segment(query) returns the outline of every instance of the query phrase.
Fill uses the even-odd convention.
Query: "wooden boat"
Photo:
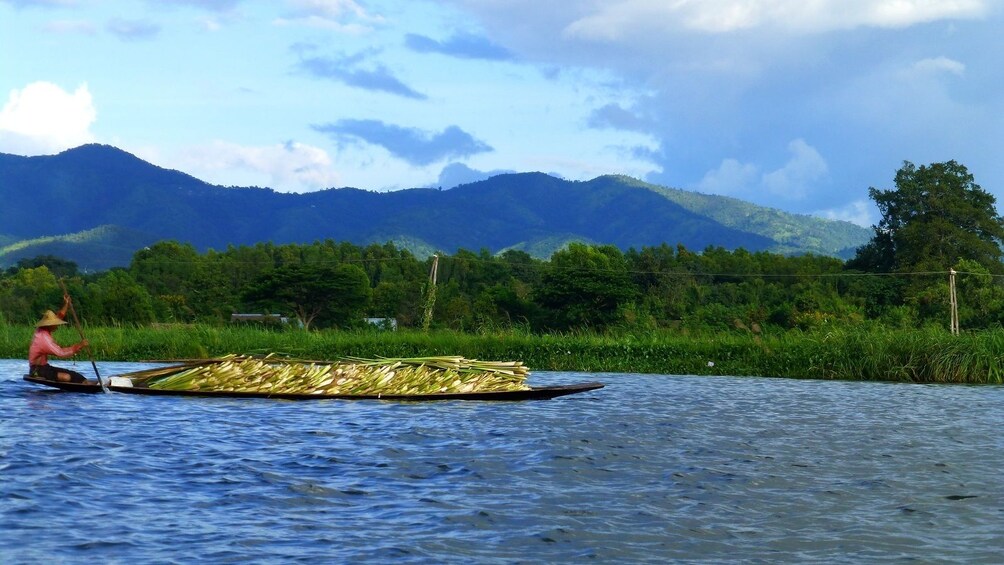
[[[127,394],[185,396],[247,398],[265,398],[295,400],[320,399],[350,399],[354,400],[371,399],[406,401],[463,400],[499,401],[544,400],[599,389],[605,385],[598,382],[589,382],[566,385],[532,387],[526,390],[520,390],[493,392],[468,392],[403,395],[296,394],[256,392],[221,391],[168,390],[151,388],[137,384],[127,377],[111,377],[108,381],[108,391]],[[23,380],[69,392],[94,393],[103,392],[97,382],[80,383],[58,382],[26,375]]]
[[[79,383],[56,381],[41,378],[30,375],[24,375],[23,379],[26,381],[51,387],[68,392],[91,393],[100,393],[104,391],[97,381],[88,381],[83,383]]]

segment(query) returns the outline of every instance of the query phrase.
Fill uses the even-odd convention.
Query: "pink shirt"
[[[29,361],[30,365],[48,365],[48,355],[54,355],[60,357],[68,357],[74,355],[78,350],[77,346],[63,347],[59,346],[52,336],[52,332],[41,328],[38,328],[35,333],[29,349]]]

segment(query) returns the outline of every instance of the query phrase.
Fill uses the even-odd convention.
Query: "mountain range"
[[[200,250],[261,242],[304,243],[328,239],[361,244],[392,242],[423,257],[437,251],[521,249],[543,259],[571,241],[615,245],[621,248],[681,244],[694,252],[713,246],[790,254],[811,253],[846,258],[869,239],[872,231],[850,223],[788,213],[735,199],[652,185],[629,177],[610,175],[587,181],[570,181],[539,173],[505,174],[449,189],[416,188],[386,193],[338,187],[304,194],[281,193],[268,188],[214,186],[185,173],[155,166],[113,146],[89,144],[54,155],[29,157],[0,153],[0,266],[8,266],[23,258],[51,254],[75,261],[86,271],[129,265],[133,252],[158,240],[171,239],[190,243]]]

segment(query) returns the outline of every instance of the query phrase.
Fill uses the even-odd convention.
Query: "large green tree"
[[[1004,237],[1004,222],[995,208],[995,198],[978,185],[966,167],[954,161],[918,167],[907,161],[895,175],[895,190],[869,189],[869,195],[875,202],[882,216],[871,241],[858,250],[857,256],[849,263],[850,267],[875,272],[946,271],[963,259],[974,261],[996,274],[1004,272],[1001,262],[1002,254],[1000,245]]]
[[[113,269],[88,286],[88,294],[93,297],[89,302],[89,314],[107,323],[133,323],[146,324],[152,322],[155,317],[152,299],[146,289],[137,283],[127,270],[119,269]]]
[[[205,291],[206,287],[203,274],[206,260],[191,244],[168,240],[159,242],[136,252],[133,257],[129,270],[134,280],[145,288],[151,297],[157,318],[163,321],[179,321],[190,322],[197,318],[197,303],[196,294]]]
[[[591,328],[602,329],[618,321],[621,308],[627,305],[636,296],[637,292],[627,268],[627,263],[621,251],[612,245],[590,246],[579,243],[571,243],[567,248],[554,254],[537,290],[536,299],[548,314],[548,326],[558,329],[581,328]]]
[[[44,266],[34,268],[24,268],[15,272],[12,276],[0,279],[0,321],[11,323],[34,323],[46,309],[58,309],[61,303],[61,292],[58,280],[48,268]]]
[[[370,284],[365,272],[359,266],[346,264],[336,266],[307,264],[287,264],[266,272],[253,281],[245,293],[246,301],[270,308],[279,308],[285,311],[292,311],[306,330],[317,321],[323,325],[344,326],[359,325],[364,311],[371,301]]]

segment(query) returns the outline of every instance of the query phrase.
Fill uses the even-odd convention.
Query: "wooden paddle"
[[[87,351],[89,359],[99,384],[103,390],[108,391],[98,371],[93,354],[88,343],[85,347]],[[86,339],[83,332],[81,324],[74,307],[72,299],[68,301],[73,320],[81,340],[85,340]],[[62,279],[59,280],[65,296],[69,296],[68,291]]]

